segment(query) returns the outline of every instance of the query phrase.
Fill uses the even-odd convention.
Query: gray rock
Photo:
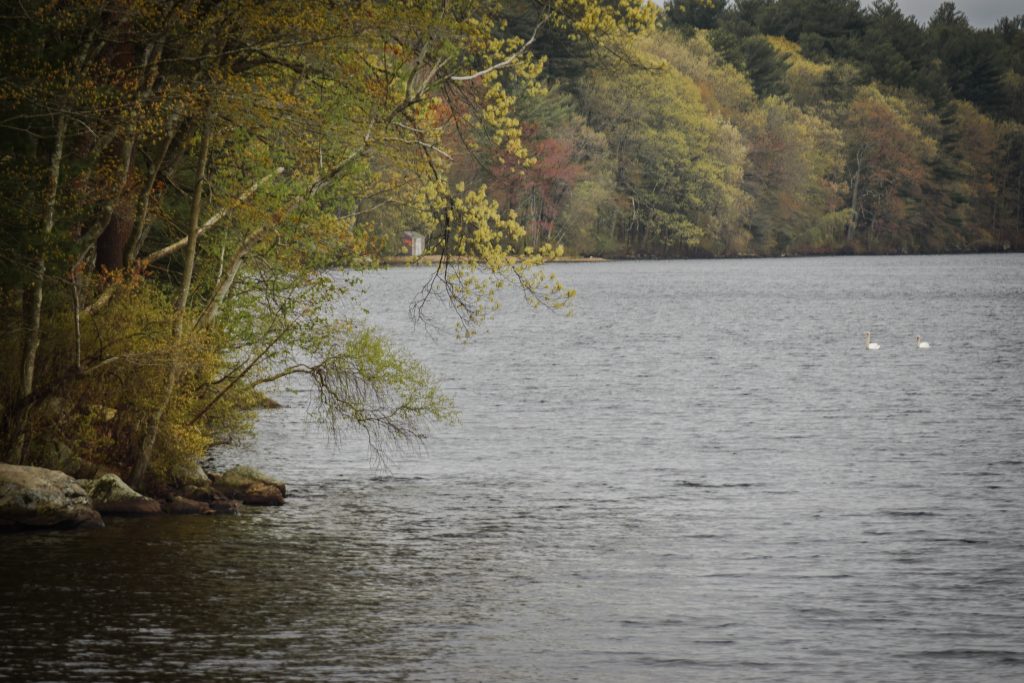
[[[202,489],[210,486],[210,479],[206,473],[198,462],[183,464],[172,470],[169,477],[171,482],[178,487],[184,487],[189,486]]]
[[[160,503],[135,491],[126,484],[116,474],[105,474],[95,479],[77,481],[86,491],[90,497],[94,508],[98,511],[105,514],[122,514],[126,515],[141,514],[154,514],[162,512]]]
[[[236,498],[249,505],[283,505],[286,493],[286,488],[284,483],[266,475],[252,467],[242,466],[236,466],[218,475],[212,477],[216,489],[230,498]]]
[[[99,514],[92,506],[90,496],[70,476],[59,471],[36,467],[0,464],[0,527],[15,528],[60,526],[65,527],[102,527],[103,523]]]

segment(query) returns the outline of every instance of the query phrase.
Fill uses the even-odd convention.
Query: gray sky
[[[1005,16],[1013,17],[1024,13],[1024,0],[953,0],[958,8],[965,13],[972,25],[978,28],[987,28],[992,26],[1001,18]],[[915,16],[921,24],[926,24],[936,8],[941,4],[942,0],[896,0],[905,13]],[[871,5],[871,0],[861,0],[863,6]]]
[[[978,28],[990,28],[1001,18],[1005,16],[1013,17],[1024,14],[1024,0],[953,0],[958,8],[965,13],[972,25]],[[904,12],[917,18],[920,23],[926,24],[933,13],[943,0],[896,0]],[[866,7],[870,5],[873,0],[861,0],[861,4]],[[664,5],[664,0],[656,0],[659,4]]]

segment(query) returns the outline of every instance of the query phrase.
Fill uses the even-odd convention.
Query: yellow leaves
[[[493,130],[492,141],[495,146],[503,149],[514,159],[521,161],[529,160],[529,152],[523,142],[521,124],[519,120],[512,114],[516,100],[514,96],[510,95],[500,83],[495,81],[487,89],[484,99],[486,103],[482,111],[482,122]]]
[[[567,32],[570,40],[591,40],[597,42],[629,33],[642,33],[654,29],[659,10],[654,3],[643,0],[621,0],[615,5],[606,4],[589,0],[555,0],[551,5],[553,10],[551,20],[555,26]]]
[[[372,220],[431,232],[430,247],[445,255],[446,298],[459,311],[466,333],[497,305],[499,288],[520,288],[534,305],[563,308],[574,294],[535,267],[562,254],[561,246],[545,245],[523,250],[526,230],[514,212],[504,213],[485,187],[448,186],[445,173],[463,136],[521,169],[534,164],[525,144],[515,95],[542,93],[544,60],[531,53],[531,32],[513,35],[503,17],[509,6],[484,0],[410,0],[331,3],[284,0],[167,3],[161,0],[34,1],[23,4],[36,15],[7,17],[18,39],[0,50],[6,68],[0,91],[6,110],[42,142],[17,172],[44,184],[55,115],[68,124],[56,211],[62,266],[99,245],[112,252],[107,263],[132,262],[136,255],[102,237],[113,224],[140,248],[136,283],[117,288],[117,299],[94,312],[83,340],[83,357],[110,359],[88,382],[100,405],[131,406],[118,414],[161,423],[156,472],[196,459],[236,399],[219,395],[286,360],[297,343],[304,353],[317,346],[322,321],[333,313],[327,287],[316,284],[323,267],[362,266],[373,245]],[[544,26],[596,41],[611,40],[653,24],[655,6],[639,1],[558,0],[539,4]],[[183,314],[171,304],[181,260],[153,262],[145,257],[176,250],[183,227],[202,223],[193,274]],[[79,272],[85,305],[96,300],[98,279]],[[165,414],[162,387],[175,384],[178,388]],[[417,410],[442,415],[435,402]],[[68,334],[48,336],[66,345]],[[71,310],[54,299],[53,310]]]
[[[532,305],[558,309],[566,307],[573,295],[552,277],[536,267],[564,254],[562,246],[544,245],[538,248],[519,247],[527,232],[513,212],[503,215],[497,202],[489,197],[485,185],[467,190],[461,183],[447,191],[439,180],[431,191],[421,193],[423,219],[440,222],[439,249],[446,264],[443,277],[448,297],[458,316],[457,334],[467,338],[499,305],[497,291],[510,284],[519,287]]]
[[[925,134],[913,121],[911,109],[907,102],[897,97],[882,94],[875,85],[869,85],[858,90],[850,107],[847,119],[847,132],[853,146],[865,145],[881,158],[886,160],[885,165],[899,166],[905,163],[911,165],[918,162],[931,160],[938,151],[937,142]]]
[[[785,55],[801,55],[801,48],[798,44],[791,41],[782,36],[772,35],[765,35],[764,37],[775,50]]]

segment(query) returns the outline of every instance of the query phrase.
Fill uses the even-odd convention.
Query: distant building
[[[423,235],[417,232],[407,231],[402,233],[401,241],[402,247],[402,254],[415,257],[422,255],[424,251],[425,239]]]

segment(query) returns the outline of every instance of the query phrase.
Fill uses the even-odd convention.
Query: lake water
[[[357,433],[338,448],[305,421],[307,396],[281,390],[285,409],[264,412],[252,442],[216,453],[217,466],[249,461],[290,483],[285,508],[247,509],[238,517],[114,520],[103,530],[0,536],[0,681],[1021,681],[1024,669],[1024,255],[983,255],[580,264],[553,268],[578,294],[574,317],[530,310],[513,298],[485,332],[466,346],[446,336],[431,339],[409,323],[408,306],[430,271],[402,268],[365,277],[372,320],[432,368],[458,401],[462,425],[436,430],[424,453],[399,460],[389,473],[374,468]],[[870,329],[881,350],[866,351],[861,334]],[[933,344],[928,351],[915,348],[917,333]]]

